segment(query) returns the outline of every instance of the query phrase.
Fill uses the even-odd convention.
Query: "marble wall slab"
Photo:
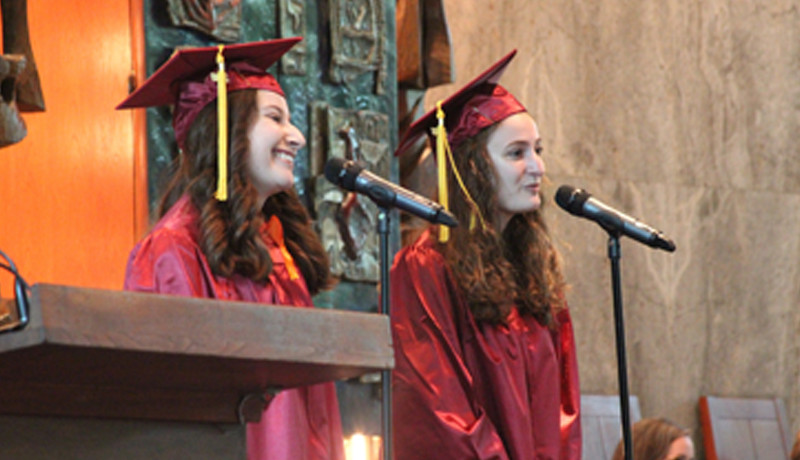
[[[652,250],[628,239],[622,242],[622,271],[631,391],[639,396],[643,416],[667,416],[695,430],[696,442],[701,443],[696,403],[701,395],[784,398],[793,431],[800,429],[800,337],[800,55],[800,5],[794,0],[689,1],[626,0],[555,2],[535,0],[444,1],[453,40],[457,83],[428,91],[425,102],[427,109],[514,47],[520,51],[501,81],[533,112],[543,134],[549,183],[546,191],[549,223],[562,251],[571,288],[569,295],[577,336],[583,393],[617,393],[617,382],[610,275],[605,232],[591,222],[567,215],[551,202],[554,191],[563,183],[575,185],[660,229],[675,240],[679,249],[673,254]]]

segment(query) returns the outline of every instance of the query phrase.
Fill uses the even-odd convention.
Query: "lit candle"
[[[360,433],[354,433],[349,439],[345,439],[345,456],[346,460],[368,460],[367,437]]]
[[[381,460],[381,440],[380,436],[369,436],[359,433],[355,433],[349,438],[345,438],[344,443],[346,460]]]

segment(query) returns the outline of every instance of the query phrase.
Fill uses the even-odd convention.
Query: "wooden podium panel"
[[[382,315],[310,308],[267,306],[260,304],[39,284],[32,289],[29,324],[24,330],[0,334],[0,414],[17,415],[66,416],[225,423],[259,420],[258,398],[266,389],[278,389],[348,378],[393,367],[394,362],[388,318]],[[242,401],[252,401],[256,407],[249,406]]]

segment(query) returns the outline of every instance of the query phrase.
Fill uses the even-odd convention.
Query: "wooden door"
[[[131,25],[134,0],[83,0],[31,1],[27,1],[29,34],[46,104],[45,112],[22,114],[29,134],[19,143],[0,149],[0,248],[12,257],[28,283],[45,282],[103,288],[121,288],[128,251],[145,226],[146,206],[137,208],[137,181],[134,131],[135,113],[114,111],[114,106],[127,95],[132,72],[135,66],[133,48],[136,39]],[[1,275],[0,296],[11,297],[10,276]]]

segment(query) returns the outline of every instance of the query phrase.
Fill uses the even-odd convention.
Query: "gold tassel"
[[[216,199],[220,201],[226,201],[228,197],[227,183],[228,179],[228,143],[227,102],[227,79],[223,54],[224,45],[219,45],[219,49],[216,58],[218,69],[216,73],[216,78],[211,77],[217,82],[218,128],[218,172],[217,189],[215,195]]]
[[[436,143],[436,158],[438,174],[438,180],[439,202],[445,209],[449,211],[449,201],[446,170],[446,151],[450,149],[447,139],[447,133],[444,124],[444,119],[445,115],[442,109],[442,102],[441,100],[436,103],[436,117],[438,122],[434,132]],[[439,241],[443,243],[449,241],[449,227],[440,224],[439,231]]]
[[[479,220],[484,231],[487,229],[486,224],[481,212],[468,191],[455,164],[450,146],[447,137],[447,133],[444,124],[444,120],[445,114],[441,107],[443,101],[439,100],[436,105],[436,115],[438,122],[434,132],[436,140],[436,157],[438,173],[439,197],[440,204],[449,212],[449,197],[446,176],[446,162],[449,162],[455,177],[469,204],[472,209],[470,217],[469,230],[473,231],[477,224],[477,220]],[[439,241],[443,243],[449,241],[449,228],[440,224]]]

